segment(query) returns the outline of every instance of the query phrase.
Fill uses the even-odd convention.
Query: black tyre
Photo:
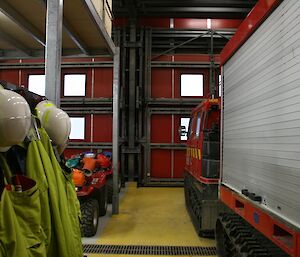
[[[103,216],[106,215],[107,209],[107,186],[105,185],[101,188],[99,196],[99,216]]]
[[[113,180],[112,176],[107,179],[107,201],[108,203],[112,203],[113,191]],[[119,174],[118,179],[118,192],[122,191],[121,190],[121,178]]]
[[[91,237],[95,235],[97,231],[98,225],[99,209],[99,205],[97,200],[95,199],[89,199],[82,201],[80,205],[81,209],[82,219],[81,225],[82,235],[86,237]]]

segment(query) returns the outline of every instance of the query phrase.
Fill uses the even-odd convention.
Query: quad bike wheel
[[[107,199],[107,186],[105,185],[101,188],[99,196],[99,216],[103,216],[106,215],[107,209],[107,204],[108,206]]]
[[[111,176],[107,181],[107,201],[108,203],[112,203],[113,191],[113,179]],[[121,190],[121,178],[119,174],[118,179],[118,192],[122,191]]]
[[[95,199],[87,199],[83,201],[82,201],[80,205],[82,216],[81,228],[83,236],[87,237],[91,237],[95,235],[97,231],[99,214],[99,205],[97,200]]]

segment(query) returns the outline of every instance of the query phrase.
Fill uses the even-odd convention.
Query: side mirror
[[[187,136],[187,134],[186,127],[184,126],[180,126],[178,130],[179,135],[182,136]]]

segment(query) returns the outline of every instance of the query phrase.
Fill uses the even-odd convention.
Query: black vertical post
[[[134,181],[135,165],[135,152],[134,154],[136,131],[136,51],[135,47],[136,41],[136,24],[135,20],[131,20],[130,25],[130,35],[129,66],[129,94],[128,111],[129,109],[128,116],[128,147],[129,151],[128,156],[128,181]]]

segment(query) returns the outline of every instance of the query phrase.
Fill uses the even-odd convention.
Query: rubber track
[[[220,215],[219,220],[222,224],[225,231],[230,240],[225,247],[230,248],[234,245],[235,250],[239,255],[241,257],[288,257],[288,255],[279,248],[267,238],[262,235],[261,233],[256,230],[237,214],[226,213]]]
[[[185,195],[185,200],[187,209],[193,223],[195,229],[198,235],[202,237],[213,238],[214,236],[214,229],[210,230],[203,230],[201,226],[202,220],[202,209],[201,202],[203,199],[202,195],[199,193],[195,187],[192,182],[193,178],[189,175],[185,177],[184,185]]]

